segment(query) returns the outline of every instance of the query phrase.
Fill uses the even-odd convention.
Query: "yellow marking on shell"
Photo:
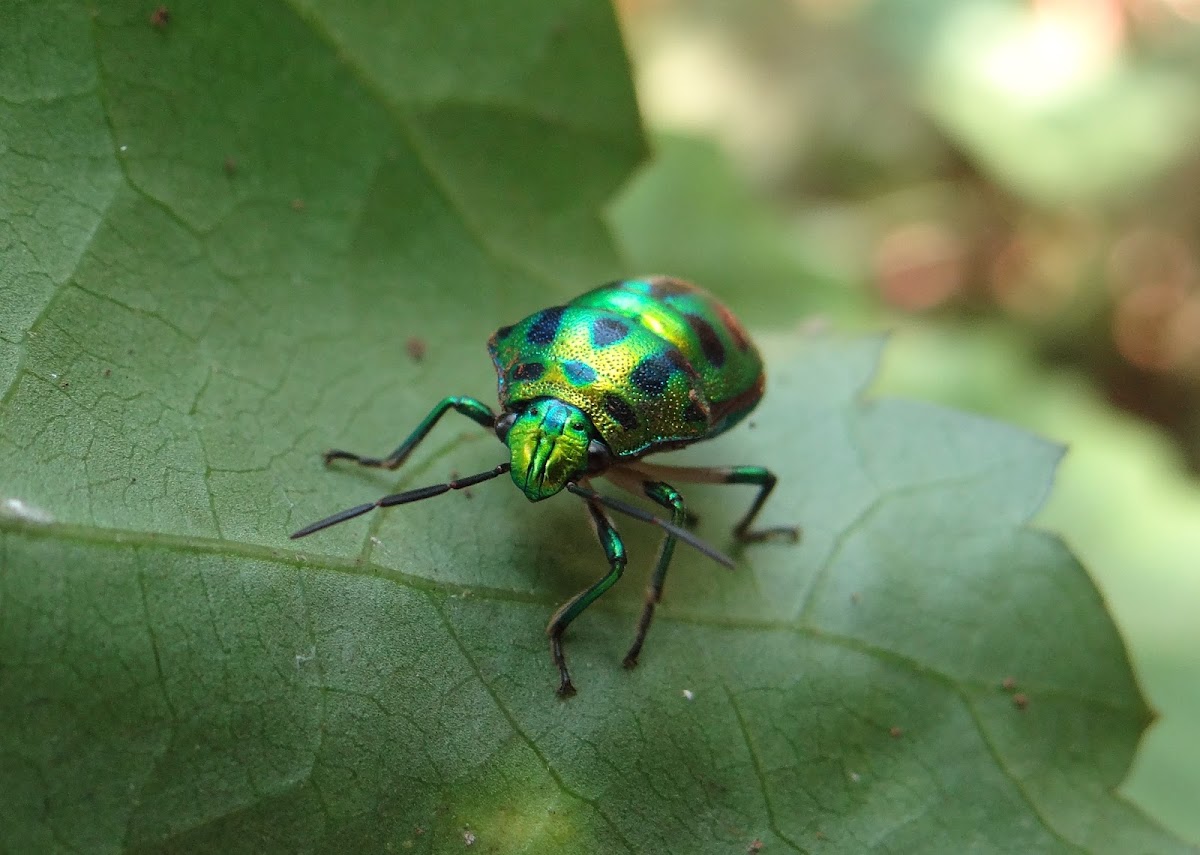
[[[660,337],[668,340],[672,340],[666,326],[659,317],[646,314],[639,319],[640,323]],[[673,340],[672,343],[677,343]]]

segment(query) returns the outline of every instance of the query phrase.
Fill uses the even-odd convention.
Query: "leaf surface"
[[[1174,851],[1180,846],[1112,795],[1149,718],[1110,620],[1085,574],[1057,539],[1024,527],[1046,494],[1059,449],[1010,428],[925,405],[861,399],[879,344],[765,332],[772,390],[749,426],[680,455],[679,460],[769,464],[782,478],[764,520],[804,525],[802,544],[747,547],[732,574],[681,548],[640,668],[620,669],[655,544],[653,533],[625,523],[633,565],[625,580],[573,625],[567,647],[581,695],[558,702],[542,627],[555,605],[598,576],[603,562],[571,497],[532,507],[502,481],[355,521],[294,544],[286,533],[344,506],[495,465],[502,449],[475,425],[451,418],[397,474],[321,467],[319,453],[330,445],[384,453],[444,394],[494,395],[483,342],[494,328],[620,272],[599,209],[645,154],[616,29],[605,5],[521,3],[483,15],[468,3],[359,5],[296,3],[178,5],[160,30],[138,5],[12,4],[0,33],[1,93],[0,491],[0,848],[13,851],[442,851],[471,842],[490,852],[731,852],[761,841],[773,851]],[[725,549],[746,490],[695,489],[701,534]],[[1029,700],[1022,710],[1000,683],[1010,675]]]

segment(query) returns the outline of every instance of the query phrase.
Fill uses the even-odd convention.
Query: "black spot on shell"
[[[623,340],[629,334],[629,326],[622,321],[612,318],[601,317],[593,321],[590,330],[591,343],[598,348],[602,348]]]
[[[627,402],[618,396],[610,393],[605,396],[603,402],[606,413],[618,423],[624,429],[631,430],[637,426],[638,422],[635,412]]]
[[[597,375],[594,369],[585,363],[577,360],[572,360],[562,363],[562,369],[564,374],[571,383],[577,386],[584,385],[592,382],[596,379]]]
[[[534,317],[526,332],[526,338],[529,344],[544,345],[550,344],[557,335],[565,309],[562,305],[543,310]]]
[[[688,422],[703,422],[707,419],[704,412],[694,400],[689,402],[683,413],[684,420]]]
[[[530,382],[538,380],[545,373],[545,364],[538,362],[530,362],[528,363],[520,363],[514,366],[510,371],[510,378],[515,382]]]
[[[726,357],[725,349],[715,329],[704,319],[697,315],[691,314],[686,315],[686,320],[698,337],[705,357],[715,367],[720,368],[724,364]]]
[[[495,333],[493,338],[497,341],[503,340],[510,334],[513,328],[512,324],[499,328]]]
[[[662,394],[668,384],[671,375],[678,369],[669,352],[647,357],[640,361],[630,375],[630,382],[639,390],[649,395],[656,396]]]

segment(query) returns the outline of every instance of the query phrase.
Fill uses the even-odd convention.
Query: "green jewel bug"
[[[778,479],[759,466],[681,467],[648,462],[645,455],[675,449],[722,434],[746,417],[763,397],[764,377],[761,356],[735,317],[712,296],[693,284],[663,275],[612,282],[584,293],[567,304],[543,309],[495,332],[487,344],[498,378],[500,415],[478,400],[453,395],[442,400],[392,453],[380,459],[334,449],[324,454],[325,463],[346,459],[365,466],[397,469],[447,411],[455,410],[492,432],[509,447],[510,460],[482,473],[390,496],[340,512],[292,533],[297,539],[379,508],[410,503],[491,480],[506,472],[532,503],[566,490],[582,497],[609,565],[607,574],[560,606],[546,629],[560,680],[557,694],[566,698],[575,693],[561,645],[566,627],[620,578],[627,562],[625,547],[605,508],[657,525],[665,530],[633,642],[623,661],[627,668],[635,667],[662,591],[677,539],[728,566],[734,562],[684,528],[693,520],[673,483],[748,484],[758,487],[757,497],[732,532],[739,542],[756,542],[775,537],[798,540],[796,527],[750,528]],[[589,480],[602,476],[631,493],[644,496],[672,513],[670,522],[590,489]]]

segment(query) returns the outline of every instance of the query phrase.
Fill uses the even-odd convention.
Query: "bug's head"
[[[512,480],[530,501],[536,502],[554,495],[563,489],[567,483],[583,475],[601,470],[610,457],[588,417],[576,407],[552,398],[541,398],[523,404],[520,409],[503,415],[496,424],[496,434],[510,449]]]

